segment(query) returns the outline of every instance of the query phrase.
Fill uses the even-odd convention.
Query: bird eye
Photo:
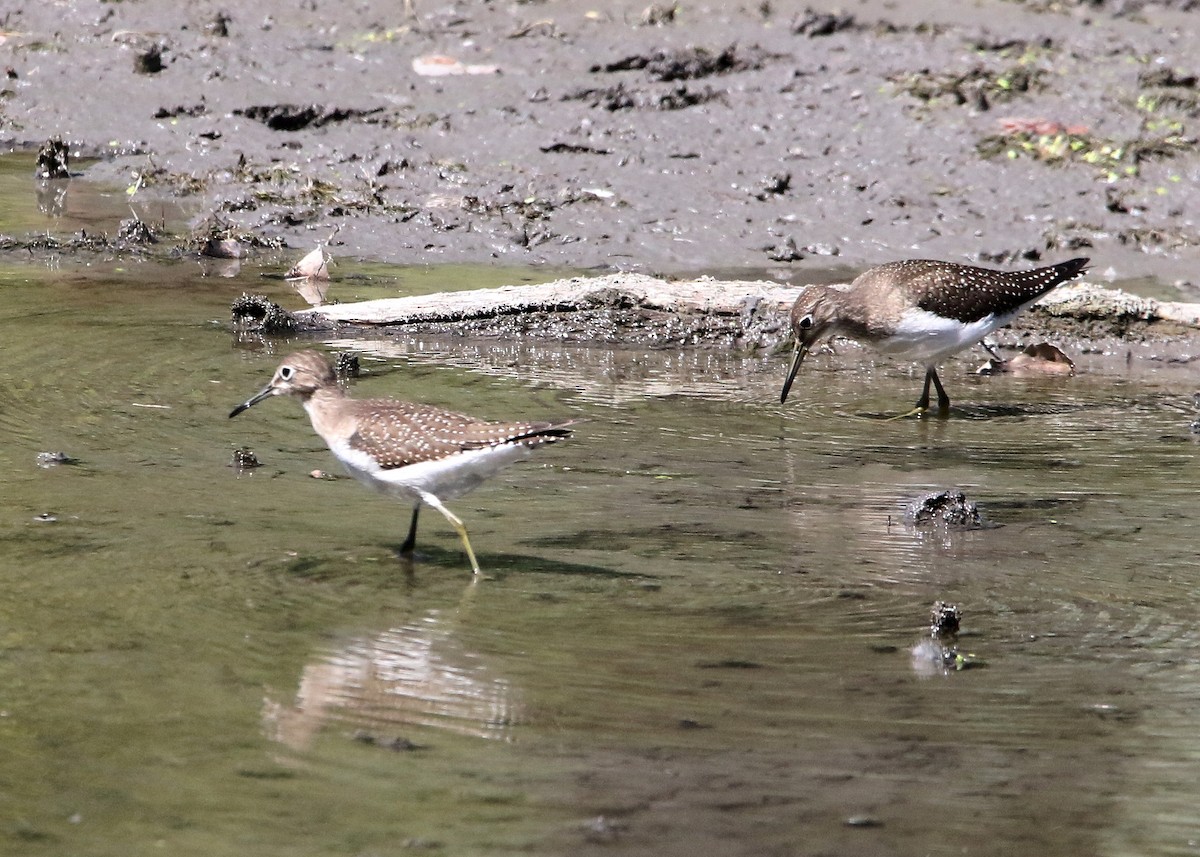
[[[279,375],[281,380],[288,381],[294,374],[294,369],[291,367],[286,365],[279,368]]]
[[[803,317],[798,323],[799,328],[803,330],[811,329],[813,322],[813,316],[810,314]]]

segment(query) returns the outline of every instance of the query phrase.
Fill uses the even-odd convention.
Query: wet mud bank
[[[64,170],[126,189],[141,221],[155,224],[164,205],[179,206],[205,241],[218,225],[248,249],[326,245],[336,256],[394,263],[482,262],[693,275],[773,268],[784,277],[836,261],[857,269],[900,258],[924,257],[1016,267],[1069,254],[1091,256],[1099,278],[1153,277],[1186,290],[1200,281],[1200,203],[1191,191],[1200,175],[1200,89],[1193,49],[1200,26],[1183,2],[824,2],[657,4],[618,2],[346,4],[263,1],[252,8],[159,3],[19,4],[6,12],[1,40],[0,143],[25,151],[60,137],[73,159]]]

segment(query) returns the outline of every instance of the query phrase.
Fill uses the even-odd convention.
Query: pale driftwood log
[[[1035,307],[1050,315],[1069,318],[1126,320],[1153,323],[1163,322],[1189,328],[1200,328],[1200,303],[1171,302],[1141,297],[1116,289],[1107,289],[1084,281],[1061,286],[1042,299]]]
[[[740,314],[750,301],[759,301],[778,309],[789,308],[802,289],[762,281],[722,281],[711,279],[667,281],[640,274],[614,274],[595,278],[579,277],[538,284],[445,293],[324,306],[296,313],[301,317],[324,318],[333,323],[361,325],[407,324],[497,317],[514,313],[563,312],[592,309],[630,299],[643,308],[680,313]]]
[[[701,341],[707,331],[727,336],[739,323],[757,328],[752,338],[763,342],[786,335],[786,313],[802,289],[763,281],[726,281],[711,279],[668,281],[640,274],[616,274],[592,278],[579,277],[539,284],[445,293],[324,306],[296,313],[303,325],[326,330],[342,326],[421,326],[497,320],[521,315],[589,313],[617,307],[665,316],[720,319],[719,324],[692,326],[692,341]],[[1016,324],[1036,329],[1039,317],[1056,321],[1058,328],[1075,320],[1088,325],[1088,333],[1096,335],[1096,323],[1110,322],[1109,334],[1120,335],[1132,326],[1200,329],[1200,304],[1161,301],[1081,282],[1057,288]],[[524,327],[522,335],[537,336],[537,328]]]

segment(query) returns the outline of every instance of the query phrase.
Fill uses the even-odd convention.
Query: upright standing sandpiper
[[[409,554],[414,548],[420,506],[424,503],[438,510],[457,531],[475,574],[481,573],[463,522],[442,503],[468,493],[505,466],[529,454],[533,448],[570,436],[573,421],[494,423],[432,406],[385,398],[357,400],[350,398],[337,382],[330,360],[314,350],[291,353],[278,367],[268,385],[230,413],[231,418],[272,395],[293,395],[300,399],[316,431],[350,474],[370,487],[414,502],[409,534],[399,550]]]

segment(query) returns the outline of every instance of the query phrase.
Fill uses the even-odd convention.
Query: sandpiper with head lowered
[[[421,504],[436,508],[457,531],[475,574],[481,573],[463,522],[442,503],[467,493],[505,466],[529,454],[532,449],[570,436],[572,421],[494,423],[428,405],[384,398],[356,400],[349,397],[337,382],[332,365],[324,355],[311,350],[289,354],[278,367],[268,385],[230,413],[231,418],[272,395],[293,395],[300,399],[316,431],[351,475],[372,488],[414,502],[409,534],[400,549],[405,554],[413,550]]]
[[[932,260],[908,260],[885,264],[863,272],[847,287],[810,285],[799,295],[791,311],[790,322],[796,347],[780,399],[785,402],[800,365],[813,344],[826,337],[845,336],[875,347],[878,351],[922,363],[927,367],[923,390],[914,412],[929,410],[931,384],[936,388],[939,411],[947,412],[950,401],[936,373],[936,362],[982,340],[989,333],[1011,322],[1025,308],[1058,285],[1081,274],[1090,260],[1080,257],[1060,264],[1017,272],[1006,272]]]

